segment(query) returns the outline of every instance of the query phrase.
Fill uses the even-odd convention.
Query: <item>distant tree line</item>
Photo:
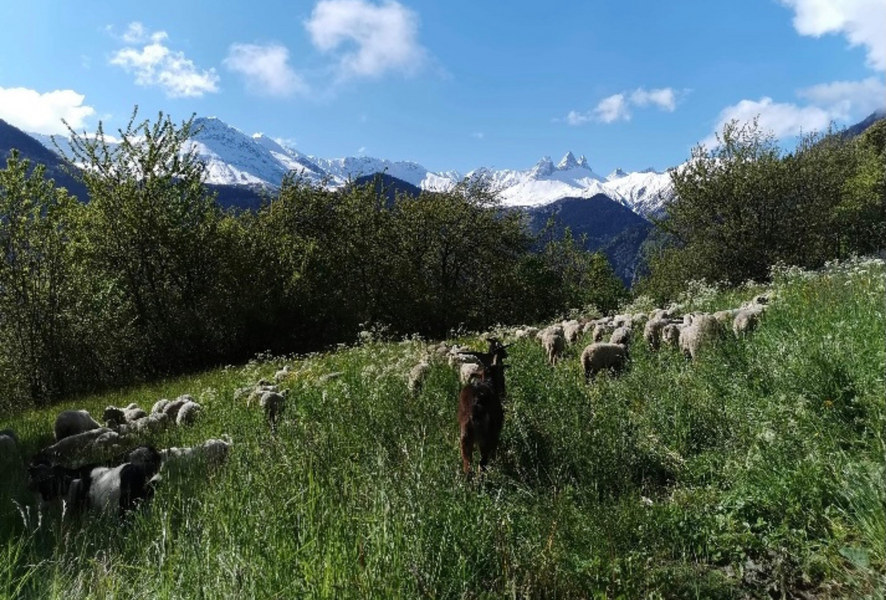
[[[575,307],[594,305],[601,311],[613,311],[627,293],[602,254],[590,254],[568,233],[560,237],[532,238],[521,214],[501,212],[494,194],[480,182],[465,183],[448,192],[390,198],[373,183],[333,191],[289,176],[256,212],[223,211],[204,184],[204,166],[186,144],[192,133],[192,120],[177,125],[161,113],[158,120],[137,122],[135,112],[118,145],[107,145],[101,126],[95,138],[72,134],[73,162],[89,193],[89,203],[80,203],[13,152],[0,174],[0,413],[16,406],[47,403],[59,397],[250,358],[258,352],[305,352],[354,341],[361,329],[380,325],[395,335],[415,333],[432,338],[445,336],[454,329],[479,330],[498,323],[536,322]]]
[[[829,260],[878,252],[886,247],[886,119],[881,119],[854,139],[841,130],[801,135],[793,151],[784,152],[772,135],[762,130],[756,120],[748,124],[728,123],[718,138],[720,145],[710,150],[700,145],[694,149],[687,165],[672,172],[674,197],[645,247],[648,270],[634,290],[665,302],[682,292],[690,279],[736,285],[748,280],[765,281],[776,262],[815,269]]]

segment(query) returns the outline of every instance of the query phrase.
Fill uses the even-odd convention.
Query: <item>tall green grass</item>
[[[511,348],[505,428],[498,456],[487,475],[467,481],[460,472],[456,410],[458,384],[453,369],[436,362],[422,391],[415,399],[406,393],[406,374],[424,351],[421,342],[375,343],[307,357],[272,358],[102,396],[75,399],[47,410],[23,414],[10,423],[23,439],[25,456],[50,441],[54,415],[63,408],[87,408],[95,414],[109,404],[150,406],[156,399],[191,392],[206,408],[195,427],[170,429],[152,441],[158,446],[191,445],[227,432],[235,442],[228,461],[220,470],[195,469],[167,476],[150,505],[125,522],[91,516],[77,520],[37,512],[24,488],[24,475],[18,462],[5,466],[0,484],[0,596],[12,598],[518,598],[731,598],[811,594],[827,597],[882,597],[886,572],[884,498],[884,379],[886,327],[883,262],[857,261],[814,274],[786,268],[775,275],[774,300],[759,330],[746,340],[725,339],[693,365],[669,349],[654,353],[635,342],[628,372],[585,385],[577,360],[587,338],[572,346],[555,369],[548,366],[538,342],[523,340]],[[235,389],[272,374],[284,361],[293,364],[289,405],[277,438],[270,436],[259,410],[232,399]],[[684,308],[725,309],[753,296],[759,288],[696,290]]]

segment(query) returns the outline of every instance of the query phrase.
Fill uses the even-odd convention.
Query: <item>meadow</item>
[[[767,288],[774,298],[758,331],[739,341],[729,335],[694,364],[668,348],[655,353],[636,340],[627,372],[586,385],[577,359],[589,336],[568,347],[565,359],[551,368],[538,341],[523,340],[510,347],[505,424],[498,456],[487,473],[467,480],[461,472],[455,414],[459,385],[453,368],[436,361],[419,396],[408,395],[405,378],[428,344],[420,339],[382,340],[366,335],[360,344],[304,356],[260,356],[246,363],[95,396],[75,398],[1,422],[19,433],[25,457],[50,442],[54,416],[65,408],[85,408],[99,415],[107,404],[149,407],[158,399],[190,392],[205,408],[194,427],[170,429],[150,441],[158,447],[193,445],[228,433],[235,445],[220,470],[197,469],[164,479],[151,503],[123,521],[89,515],[75,519],[39,512],[26,490],[23,462],[5,466],[0,484],[0,597],[9,598],[817,598],[882,598],[886,579],[884,462],[886,335],[886,272],[882,259],[832,263],[819,273],[780,267]],[[288,406],[276,438],[270,435],[260,410],[233,399],[235,389],[271,375],[284,364],[292,365]],[[733,289],[693,284],[684,295],[681,310],[715,310],[739,305],[765,289],[750,283]],[[482,350],[480,336],[458,340]],[[653,308],[638,298],[631,311]]]

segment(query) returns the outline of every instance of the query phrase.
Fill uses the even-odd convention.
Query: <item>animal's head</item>
[[[113,406],[108,406],[103,413],[103,420],[109,425],[122,425],[126,420],[123,410],[120,409]]]

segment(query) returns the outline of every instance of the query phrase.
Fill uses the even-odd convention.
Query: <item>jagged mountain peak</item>
[[[590,170],[585,156],[583,154],[578,160],[571,151],[568,151],[557,165],[557,170],[562,171],[568,171],[574,169],[582,168]]]
[[[551,157],[546,155],[541,158],[532,169],[530,175],[534,177],[545,177],[551,175],[554,170],[554,166]]]
[[[628,175],[621,167],[617,168],[606,177],[607,181],[611,181],[619,179],[627,176]]]

